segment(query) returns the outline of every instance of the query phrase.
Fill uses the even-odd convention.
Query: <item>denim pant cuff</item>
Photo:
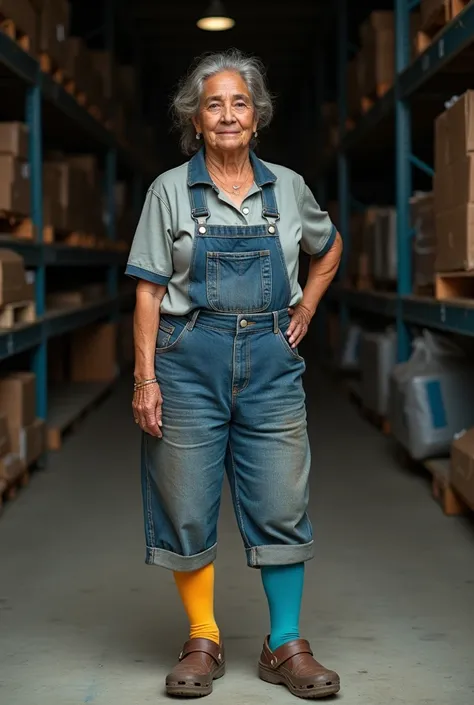
[[[217,544],[215,544],[207,550],[191,556],[183,556],[164,549],[159,548],[147,547],[146,554],[146,563],[150,565],[156,565],[173,571],[184,572],[191,572],[202,568],[215,561],[217,553]]]
[[[292,545],[268,545],[258,546],[246,549],[248,567],[259,568],[264,566],[296,564],[310,560],[314,557],[314,542],[310,541],[309,543]]]

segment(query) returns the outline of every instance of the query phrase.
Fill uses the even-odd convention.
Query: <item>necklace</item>
[[[219,176],[208,166],[208,170],[213,180],[219,182],[224,191],[230,194],[235,195],[239,195],[240,189],[248,180],[250,174],[252,170],[250,164],[248,164],[248,170],[240,184],[232,184],[231,186],[232,190],[229,190],[223,179]]]

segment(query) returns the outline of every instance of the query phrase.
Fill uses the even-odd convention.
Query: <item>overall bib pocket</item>
[[[206,292],[209,305],[216,311],[224,313],[235,312],[255,313],[265,311],[269,306],[272,296],[272,270],[270,250],[231,253],[227,252],[206,252]]]

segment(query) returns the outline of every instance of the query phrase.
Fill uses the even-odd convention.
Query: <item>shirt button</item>
[[[240,321],[240,327],[244,328],[247,327],[248,324],[247,320],[244,319]]]
[[[244,207],[242,210],[242,211],[244,215],[248,215],[249,213],[249,209],[248,207]]]

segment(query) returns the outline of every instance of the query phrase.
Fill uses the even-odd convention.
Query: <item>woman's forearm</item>
[[[303,293],[303,299],[301,303],[313,316],[320,301],[334,277],[336,273],[341,259],[342,249],[342,239],[338,232],[334,243],[329,251],[322,258],[313,257],[311,258],[307,280]]]
[[[144,281],[140,281],[137,286],[136,295],[136,303],[134,315],[135,368],[134,373],[136,381],[155,378],[155,353],[161,302],[166,291],[166,287]]]

